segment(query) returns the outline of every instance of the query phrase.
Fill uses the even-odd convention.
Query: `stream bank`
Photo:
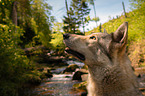
[[[44,79],[40,85],[36,86],[35,86],[29,90],[27,90],[26,94],[25,92],[26,96],[79,96],[84,92],[86,91],[84,90],[75,90],[73,87],[74,84],[78,84],[82,82],[77,80],[72,80],[73,74],[74,73],[62,74],[62,73],[66,68],[68,66],[62,66],[64,67],[52,68],[54,70],[49,70],[52,72],[53,76],[52,78],[48,78]],[[70,65],[73,64],[75,64],[79,66],[79,68],[80,68],[84,66],[84,63],[77,61],[70,60],[66,62]]]

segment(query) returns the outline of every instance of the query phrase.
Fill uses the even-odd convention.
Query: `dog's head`
[[[119,53],[119,56],[123,55],[125,52],[127,41],[127,39],[128,23],[126,22],[122,24],[115,32],[110,34],[106,33],[96,33],[86,36],[71,34],[66,33],[66,34],[63,35],[64,39],[64,42],[67,47],[66,50],[66,52],[76,57],[84,62],[89,66],[91,66],[90,64],[94,65],[99,64],[96,66],[108,66],[112,64],[111,61],[112,63],[113,58],[117,58]]]

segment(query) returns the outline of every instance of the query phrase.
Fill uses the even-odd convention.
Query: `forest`
[[[62,19],[63,22],[57,22],[55,17],[51,14],[53,7],[48,4],[47,0],[0,0],[0,79],[1,77],[0,84],[0,96],[23,96],[23,90],[29,88],[29,86],[36,86],[40,84],[44,78],[48,78],[53,76],[50,71],[54,68],[60,66],[64,66],[68,65],[63,61],[70,59],[75,60],[74,58],[64,53],[65,47],[63,40],[63,34],[68,33],[84,35],[88,35],[95,32],[102,32],[105,28],[108,33],[114,32],[123,22],[127,21],[129,24],[129,37],[127,49],[127,52],[132,62],[132,66],[136,68],[144,68],[145,71],[145,28],[145,0],[130,0],[130,4],[132,8],[132,10],[126,13],[126,16],[122,15],[116,17],[103,24],[101,24],[92,30],[90,31],[86,31],[85,28],[90,22],[98,22],[100,18],[96,16],[96,11],[95,7],[94,0],[71,0],[69,7],[67,0],[65,0],[66,11],[67,9],[66,15]],[[90,18],[90,10],[89,6],[93,6],[94,14],[95,14],[94,18]],[[82,28],[82,30],[79,29]]]

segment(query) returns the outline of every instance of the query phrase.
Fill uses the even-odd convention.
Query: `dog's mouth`
[[[78,58],[79,59],[84,61],[85,60],[85,56],[82,54],[67,47],[65,50],[66,52]]]

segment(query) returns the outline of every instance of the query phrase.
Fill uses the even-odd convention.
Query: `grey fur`
[[[110,34],[104,33],[98,33],[92,34],[88,36],[84,36],[72,34],[69,34],[69,38],[65,39],[64,38],[64,43],[65,43],[67,47],[84,55],[86,60],[82,61],[87,65],[88,65],[89,74],[88,81],[88,86],[87,88],[88,92],[88,96],[142,96],[141,92],[139,90],[139,84],[136,77],[133,72],[133,71],[131,67],[131,63],[126,53],[126,49],[128,33],[128,24],[129,23],[125,22],[116,30],[116,32]],[[95,36],[97,38],[92,39],[91,36]]]

